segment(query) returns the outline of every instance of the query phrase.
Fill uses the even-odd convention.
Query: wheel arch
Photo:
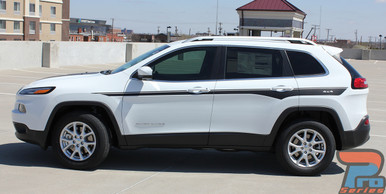
[[[44,131],[45,133],[45,140],[42,146],[45,148],[51,145],[51,142],[49,140],[52,134],[52,129],[55,124],[60,117],[61,116],[70,112],[77,111],[87,111],[92,113],[96,116],[102,120],[102,122],[106,124],[112,139],[112,145],[119,147],[121,146],[125,146],[126,142],[121,133],[120,128],[116,119],[114,115],[108,106],[104,104],[99,102],[87,101],[88,102],[82,101],[73,101],[69,102],[63,102],[57,105],[52,111],[47,123]]]
[[[278,137],[280,132],[293,123],[302,120],[312,120],[320,122],[327,126],[330,129],[334,136],[336,144],[336,148],[339,150],[342,149],[342,139],[343,127],[337,112],[329,108],[321,107],[293,107],[285,110],[279,117],[275,123],[273,128],[271,132],[265,140],[264,145],[273,148]]]

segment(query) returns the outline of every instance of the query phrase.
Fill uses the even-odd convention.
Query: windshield
[[[159,47],[144,54],[136,58],[121,66],[113,71],[112,72],[113,74],[116,73],[123,71],[131,67],[155,54],[160,52],[170,47],[171,46],[165,45],[160,47]]]

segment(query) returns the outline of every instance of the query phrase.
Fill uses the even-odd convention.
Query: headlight
[[[23,90],[18,94],[23,95],[40,95],[47,94],[51,92],[56,88],[54,87],[42,87],[38,88],[28,88]]]

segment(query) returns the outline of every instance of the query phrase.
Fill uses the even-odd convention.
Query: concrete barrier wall
[[[30,42],[8,41],[0,41],[0,69],[8,69],[23,68],[40,67],[42,63],[42,42],[36,42],[28,41]]]
[[[127,60],[128,61],[129,61],[145,53],[161,46],[165,44],[161,43],[130,43],[132,44],[128,44],[127,51],[128,49],[128,54],[126,58]]]
[[[386,60],[386,51],[382,50],[371,50],[370,57],[371,60]]]
[[[348,59],[360,59],[358,60],[362,59],[362,50],[360,49],[344,49],[342,53],[341,54],[342,57]]]
[[[79,65],[105,64],[118,63],[125,63],[126,47],[126,43],[114,43],[84,42],[51,42],[50,45],[50,67],[70,66]]]
[[[368,60],[386,60],[386,51],[384,50],[371,50],[353,49],[344,49],[341,55],[344,58],[349,59]]]
[[[28,68],[37,67],[54,67],[80,65],[106,64],[117,63],[124,63],[143,54],[144,53],[165,44],[161,43],[114,43],[106,42],[102,43],[94,42],[51,42],[13,41],[0,41],[0,69]],[[347,59],[370,60],[386,60],[386,51],[376,50],[345,49],[341,55],[342,56]]]

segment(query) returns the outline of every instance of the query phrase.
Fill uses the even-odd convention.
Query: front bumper
[[[44,131],[37,131],[31,130],[24,124],[15,122],[13,123],[16,130],[15,134],[17,138],[28,143],[30,143],[38,145],[44,149],[48,148],[47,147],[47,133]]]
[[[366,122],[369,118],[369,116],[365,116],[361,121],[357,128],[355,130],[351,131],[344,131],[341,133],[341,137],[342,143],[341,149],[344,150],[360,146],[367,142],[370,138],[370,124],[365,124]]]

